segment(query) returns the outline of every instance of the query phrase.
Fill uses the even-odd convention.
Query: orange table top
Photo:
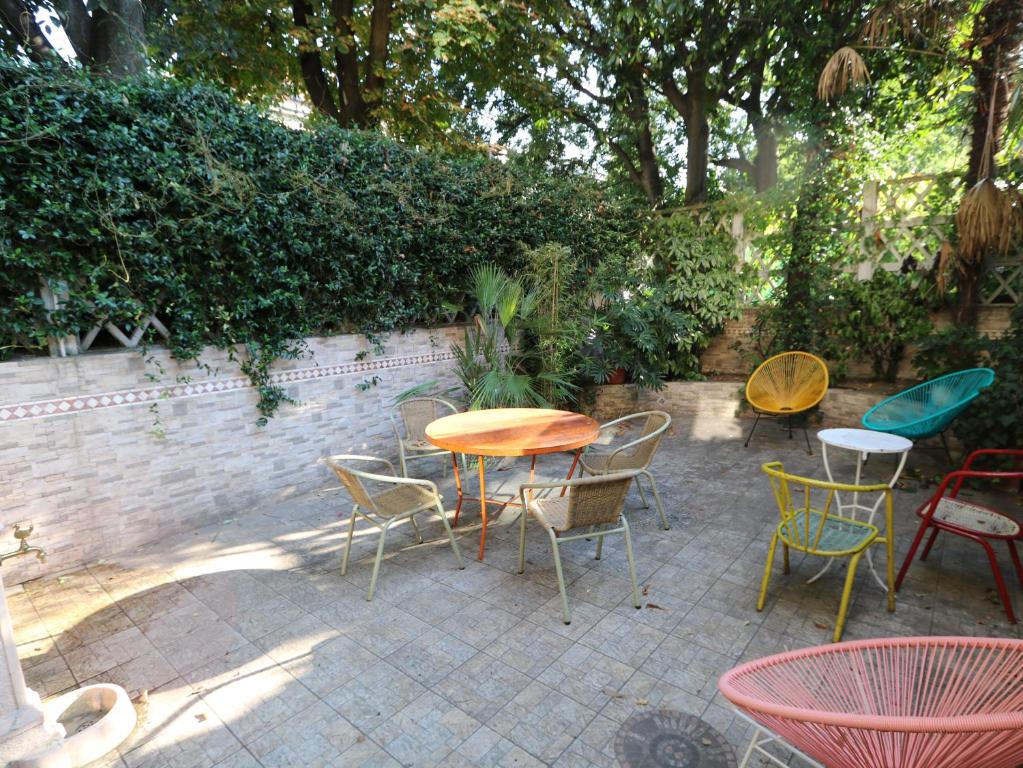
[[[496,456],[524,456],[550,453],[577,449],[594,442],[599,434],[599,422],[585,415],[559,410],[527,408],[501,408],[457,413],[433,421],[426,427],[426,437],[433,444],[446,450],[473,455]]]

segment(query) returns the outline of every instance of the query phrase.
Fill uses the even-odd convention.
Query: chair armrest
[[[945,495],[945,490],[954,479],[955,483],[948,497],[956,498],[965,480],[970,478],[993,479],[1023,479],[1023,469],[1012,471],[984,471],[968,469],[960,469],[947,474],[932,498],[933,506],[937,507],[937,501]],[[1010,455],[1014,451],[1007,451]]]
[[[398,475],[392,462],[385,458],[366,455],[352,455],[343,454],[318,458],[318,463],[329,463],[333,461],[338,463],[349,462],[380,463],[386,465],[394,476]],[[367,474],[358,470],[352,470],[362,474]],[[387,477],[388,481],[393,478]]]
[[[1023,449],[978,449],[971,452],[961,468],[963,470],[967,470],[971,469],[973,463],[976,458],[987,455],[998,455],[1015,456],[1023,460]]]

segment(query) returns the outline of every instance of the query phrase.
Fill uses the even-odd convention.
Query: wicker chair
[[[340,573],[346,575],[353,537],[356,517],[360,516],[381,530],[366,601],[372,601],[374,595],[387,532],[396,523],[408,519],[412,525],[417,541],[423,543],[414,515],[433,509],[438,513],[445,529],[459,569],[465,567],[436,486],[433,482],[396,476],[393,464],[388,460],[370,456],[354,455],[335,455],[322,460],[335,472],[355,502],[347,534],[347,540]],[[354,462],[385,464],[391,472],[387,475],[367,472],[349,465]],[[390,487],[373,494],[368,491],[363,480]]]
[[[979,471],[972,468],[975,460],[982,456],[1014,457],[1017,462],[1023,463],[1023,449],[982,449],[971,452],[960,470],[948,473],[932,497],[917,509],[916,513],[921,519],[920,526],[900,570],[895,583],[896,590],[900,587],[926,532],[930,529],[930,536],[920,559],[925,561],[938,534],[943,531],[972,540],[984,546],[995,580],[998,593],[1010,623],[1017,623],[1011,601],[991,542],[1002,541],[1006,542],[1017,577],[1023,585],[1023,570],[1015,542],[1021,538],[1021,526],[1015,519],[988,507],[957,498],[965,481],[971,478],[988,479],[1023,479],[1023,469],[1012,471]]]
[[[626,416],[601,425],[601,433],[611,432],[620,425],[643,421],[642,429],[639,437],[611,450],[588,448],[580,457],[580,475],[587,473],[594,476],[615,472],[634,470],[647,479],[653,494],[656,507],[664,529],[668,530],[669,526],[654,478],[648,468],[663,436],[671,423],[670,415],[662,411],[647,411]],[[649,508],[638,475],[635,483],[644,507]]]
[[[440,456],[447,457],[453,455],[448,451],[439,449],[426,439],[425,428],[434,420],[458,412],[457,407],[444,399],[432,397],[416,397],[404,400],[394,407],[389,415],[399,450],[399,461],[402,477],[408,477],[407,463],[414,460]],[[447,464],[444,463],[444,476],[446,477]]]
[[[792,416],[808,411],[820,403],[828,391],[829,377],[826,364],[819,358],[806,352],[792,351],[773,356],[758,366],[747,382],[744,395],[755,412],[756,418],[744,444],[747,448],[762,414],[788,417],[789,438],[792,439]],[[813,454],[805,425],[803,429],[808,453]]]
[[[638,474],[638,470],[551,483],[530,483],[519,486],[524,511],[520,519],[519,573],[525,573],[525,544],[527,512],[532,514],[548,533],[551,543],[562,605],[563,621],[567,626],[571,621],[559,549],[562,543],[582,539],[597,538],[596,559],[600,560],[604,536],[621,533],[624,537],[634,606],[638,609],[640,605],[629,525],[622,512],[629,486]],[[533,491],[567,488],[567,496],[532,498]],[[563,534],[581,529],[586,532],[567,536]]]
[[[1023,763],[1023,640],[961,637],[911,637],[862,640],[787,652],[749,662],[727,672],[719,681],[719,689],[743,716],[759,726],[740,766],[746,766],[755,751],[780,766],[790,765],[762,748],[777,734],[815,764],[836,768],[1015,768]]]
[[[833,636],[834,643],[841,639],[858,563],[870,546],[884,543],[887,548],[888,611],[895,611],[893,524],[892,488],[888,484],[854,485],[815,480],[786,473],[780,461],[762,465],[762,470],[769,476],[781,519],[773,535],[765,566],[756,611],[763,611],[776,549],[779,541],[783,547],[785,573],[789,573],[789,548],[809,554],[829,558],[846,557],[850,559]],[[882,493],[885,503],[885,536],[872,524],[840,516],[830,511],[837,491],[864,494]],[[813,490],[826,492],[823,503],[813,507]]]
[[[867,411],[861,419],[862,425],[868,429],[895,434],[916,441],[939,435],[951,464],[951,455],[943,433],[955,418],[972,403],[982,390],[993,383],[996,374],[989,368],[974,368],[947,374],[910,388],[884,400]]]

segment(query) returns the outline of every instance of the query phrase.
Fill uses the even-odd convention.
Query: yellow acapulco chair
[[[789,573],[789,550],[794,549],[812,555],[830,558],[845,557],[850,558],[833,637],[835,643],[841,639],[858,563],[870,546],[881,544],[886,546],[887,561],[888,611],[895,612],[895,586],[893,530],[893,499],[891,487],[887,484],[857,485],[820,481],[786,473],[781,461],[762,464],[762,471],[768,475],[782,520],[773,535],[765,566],[757,607],[760,612],[764,607],[777,544],[782,542],[785,574]],[[843,517],[831,511],[837,492],[867,494],[876,493],[883,494],[885,502],[885,536],[874,524]],[[814,491],[824,492],[823,503],[814,507]]]
[[[762,414],[788,417],[789,438],[792,439],[792,416],[809,410],[821,402],[827,392],[829,384],[828,369],[823,360],[809,353],[791,350],[771,357],[758,366],[747,382],[745,390],[745,397],[756,413],[756,419],[744,444],[747,448]],[[812,453],[805,425],[803,429],[808,453]]]

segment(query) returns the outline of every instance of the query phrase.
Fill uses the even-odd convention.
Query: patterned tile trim
[[[68,397],[59,399],[0,405],[0,423],[57,416],[120,406],[135,405],[173,399],[210,395],[254,387],[249,379],[243,376],[163,386],[155,386]],[[329,366],[319,366],[281,371],[271,375],[271,383],[284,385],[296,382],[406,367],[429,365],[455,359],[451,351],[441,350],[426,354],[374,359]]]

